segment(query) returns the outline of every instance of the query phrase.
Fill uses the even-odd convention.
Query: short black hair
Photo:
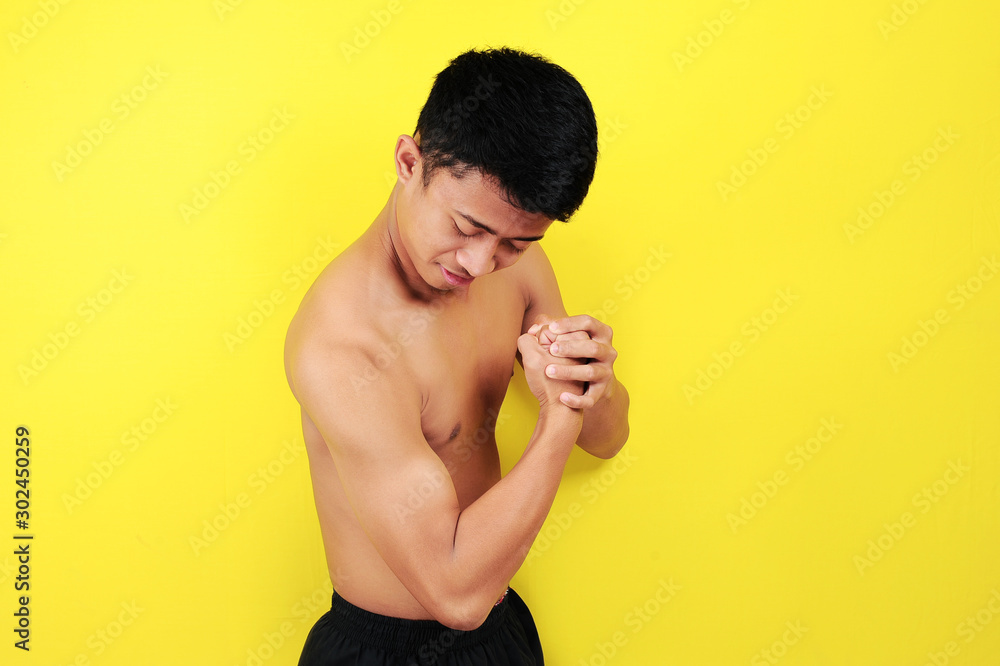
[[[424,162],[422,178],[424,188],[428,186],[434,173],[444,167],[457,179],[474,170],[495,181],[507,202],[529,213],[541,213],[551,220],[567,221],[582,204],[594,176],[598,154],[597,125],[592,103],[581,85],[569,72],[540,55],[505,47],[494,49],[470,50],[454,58],[437,76],[416,125]]]

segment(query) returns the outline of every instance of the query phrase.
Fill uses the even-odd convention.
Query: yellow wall
[[[678,3],[589,1],[481,3],[427,0],[352,2],[6,0],[0,13],[0,306],[2,313],[3,546],[0,557],[2,664],[294,664],[310,625],[330,604],[328,583],[294,401],[285,384],[280,353],[287,324],[312,277],[369,224],[389,193],[395,138],[412,130],[435,73],[468,47],[510,45],[544,53],[583,81],[600,119],[603,153],[590,197],[575,219],[545,240],[570,313],[604,311],[621,354],[616,369],[632,395],[631,440],[616,462],[573,455],[549,520],[514,584],[532,607],[552,665],[741,664],[996,664],[1000,658],[1000,459],[1000,79],[1000,8],[995,2],[721,0]],[[31,533],[30,654],[13,647],[17,533]],[[532,426],[529,393],[513,387],[498,428],[505,468],[514,463]],[[14,431],[30,428],[31,514],[28,530],[14,528]]]

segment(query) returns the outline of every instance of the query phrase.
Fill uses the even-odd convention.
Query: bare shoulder
[[[523,255],[514,266],[521,279],[530,282],[536,282],[549,276],[554,274],[551,263],[540,243],[536,242],[530,245]]]
[[[380,334],[376,311],[367,301],[364,282],[358,277],[367,274],[359,257],[348,255],[337,258],[322,271],[305,295],[290,323],[285,339],[284,358],[287,379],[293,394],[305,407],[303,389],[329,391],[332,398],[338,386],[356,387],[364,378],[377,353]]]

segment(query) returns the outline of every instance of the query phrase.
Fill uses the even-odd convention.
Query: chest
[[[411,349],[411,366],[422,393],[421,426],[425,439],[444,459],[449,448],[463,442],[493,442],[496,417],[513,374],[517,344],[524,313],[524,303],[520,294],[498,289],[483,289],[461,307],[426,312],[422,320],[426,327]]]

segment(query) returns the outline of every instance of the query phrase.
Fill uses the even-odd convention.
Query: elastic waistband
[[[450,628],[435,620],[415,620],[382,615],[355,606],[334,591],[330,611],[337,627],[342,629],[351,639],[385,651],[402,655],[422,655],[464,648],[479,644],[493,636],[513,612],[510,608],[509,598],[513,591],[508,588],[508,593],[492,610],[482,625],[472,631],[462,631]]]

